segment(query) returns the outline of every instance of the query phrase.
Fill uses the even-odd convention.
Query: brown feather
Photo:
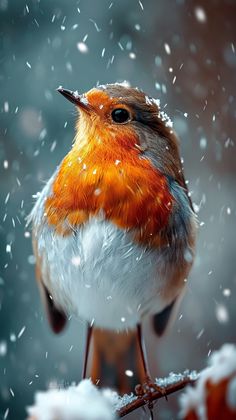
[[[34,251],[36,258],[36,277],[38,285],[40,291],[41,299],[44,305],[48,321],[54,333],[58,334],[63,330],[67,322],[67,317],[63,311],[55,306],[53,299],[42,280],[41,271],[40,266],[41,268],[41,260],[38,254],[36,241],[33,237],[33,245]]]

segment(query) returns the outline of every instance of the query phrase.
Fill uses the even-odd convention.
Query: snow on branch
[[[115,408],[118,397],[117,393],[108,389],[100,390],[88,379],[82,381],[76,386],[71,386],[66,389],[51,389],[46,392],[37,392],[35,396],[35,404],[32,406],[27,408],[28,415],[28,420],[116,420]]]
[[[170,373],[167,378],[159,379],[154,382],[163,389],[165,393],[153,390],[141,396],[138,396],[133,394],[120,396],[115,392],[109,389],[100,389],[87,379],[82,381],[76,386],[71,386],[66,389],[51,389],[46,392],[38,392],[35,396],[35,404],[27,409],[28,413],[28,420],[114,420],[123,417],[141,407],[147,405],[151,408],[152,402],[187,387],[185,393],[181,395],[180,400],[181,409],[180,418],[186,420],[209,420],[224,419],[231,420],[236,419],[236,346],[229,344],[225,344],[219,351],[215,351],[209,359],[209,366],[199,373],[186,371],[182,374],[178,374]]]
[[[71,386],[66,389],[51,389],[46,392],[37,392],[35,396],[35,404],[27,409],[29,415],[28,420],[114,420],[118,417],[122,417],[129,413],[150,402],[159,399],[185,387],[186,385],[194,382],[197,378],[196,372],[189,373],[187,370],[184,374],[178,374],[170,373],[168,377],[156,380],[156,384],[160,386],[165,390],[165,394],[158,391],[154,391],[150,394],[139,397],[133,394],[120,396],[115,392],[109,389],[100,389],[87,379],[82,381],[76,386]]]
[[[156,384],[162,388],[164,392],[157,391],[153,391],[147,395],[146,394],[140,397],[133,396],[132,400],[127,401],[127,397],[131,398],[131,396],[124,396],[119,399],[119,407],[117,404],[117,410],[120,418],[131,412],[139,408],[148,404],[153,401],[160,399],[169,395],[182,389],[188,385],[192,385],[197,379],[198,375],[196,371],[190,372],[187,370],[182,374],[170,373],[168,377],[164,378],[160,378],[155,381]]]

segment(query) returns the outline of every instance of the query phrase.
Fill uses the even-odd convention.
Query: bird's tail
[[[136,384],[143,382],[145,374],[143,369],[136,331],[126,332],[116,332],[94,328],[93,330],[92,345],[90,363],[89,362],[90,368],[88,373],[94,383],[98,384],[103,387],[110,387],[116,390],[121,394],[133,392]]]

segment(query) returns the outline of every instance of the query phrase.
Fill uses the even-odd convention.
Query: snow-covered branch
[[[118,410],[119,417],[122,417],[131,412],[141,407],[146,405],[151,402],[162,398],[167,396],[182,389],[188,385],[191,385],[197,380],[198,374],[194,371],[190,373],[189,371],[186,371],[182,374],[170,373],[167,378],[161,378],[155,381],[158,386],[162,387],[164,391],[163,393],[159,391],[154,391],[150,394],[139,397],[134,396],[132,401],[128,401],[126,396],[122,397],[120,401],[121,406]]]
[[[123,417],[127,414],[153,401],[164,397],[185,387],[186,385],[194,383],[197,378],[196,372],[189,373],[187,371],[182,374],[176,374],[172,373],[166,378],[156,380],[156,384],[162,387],[165,392],[164,394],[158,391],[154,391],[150,394],[139,397],[133,394],[120,396],[115,392],[109,389],[100,389],[87,379],[82,381],[76,386],[71,386],[66,389],[51,389],[46,392],[38,392],[35,396],[35,404],[27,409],[29,415],[28,420],[113,420],[119,417]]]
[[[101,390],[97,387],[88,379],[82,381],[76,386],[71,386],[66,389],[51,389],[46,392],[37,392],[35,396],[35,404],[32,406],[27,408],[28,415],[28,420],[112,420],[116,419],[115,407],[118,397],[117,393],[107,389]]]
[[[198,374],[195,371],[191,372],[186,371],[182,374],[176,374],[172,373],[166,378],[156,380],[156,384],[164,390],[164,392],[156,391],[149,392],[141,397],[134,394],[120,396],[115,392],[109,389],[100,389],[87,379],[82,381],[76,386],[71,386],[66,389],[51,389],[46,392],[37,392],[35,398],[35,404],[27,409],[28,413],[28,420],[114,420],[136,410],[141,407],[146,405],[150,406],[152,402],[181,390],[187,386],[185,393],[181,395],[180,400],[181,410],[180,417],[185,420],[214,420],[224,418],[228,420],[236,419],[236,346],[229,344],[225,344],[219,351],[215,351],[209,359],[209,366]]]

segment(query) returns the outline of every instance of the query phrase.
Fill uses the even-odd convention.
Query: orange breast
[[[167,223],[173,202],[173,198],[169,191],[166,178],[158,170],[154,168],[149,160],[141,157],[139,150],[134,148],[131,153],[120,151],[105,153],[103,149],[98,147],[88,153],[79,150],[75,145],[63,161],[53,185],[52,195],[46,200],[45,209],[49,225],[53,225],[58,233],[64,235],[70,233],[73,228],[86,222],[90,216],[94,216],[102,213],[105,218],[111,221],[120,228],[127,229],[134,229],[137,239],[146,242],[154,238]]]

